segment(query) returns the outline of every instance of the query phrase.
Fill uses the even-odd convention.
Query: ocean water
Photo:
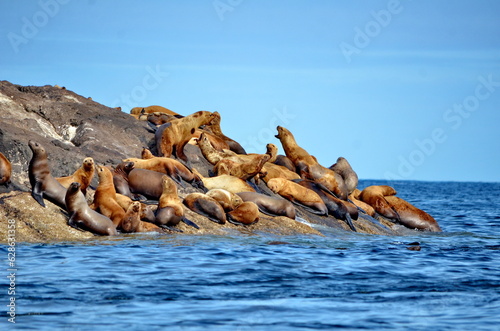
[[[16,325],[8,323],[6,314],[1,316],[0,329],[41,330],[307,330],[325,329],[442,330],[500,330],[500,183],[413,182],[403,181],[388,183],[396,188],[398,195],[433,215],[445,232],[437,234],[417,232],[408,236],[391,237],[332,231],[321,227],[326,237],[297,236],[289,237],[261,236],[173,236],[131,235],[116,238],[97,238],[86,243],[18,244],[16,254],[17,273],[16,284]],[[420,252],[406,249],[414,242],[420,243]],[[361,187],[386,182],[360,181]],[[7,289],[0,294],[3,303],[8,303]],[[1,246],[2,254],[7,257],[7,246]]]

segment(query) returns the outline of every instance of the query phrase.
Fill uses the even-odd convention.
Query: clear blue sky
[[[273,142],[282,150],[279,141],[274,136],[278,124],[293,131],[299,144],[318,158],[323,165],[330,166],[340,156],[346,157],[361,178],[476,181],[500,181],[500,1],[437,1],[431,0],[335,1],[195,0],[189,1],[106,1],[43,0],[39,1],[0,1],[0,78],[21,85],[57,84],[109,106],[122,106],[126,113],[132,106],[162,105],[184,115],[200,110],[219,111],[222,116],[222,129],[229,136],[241,142],[249,152],[264,152],[266,143]]]

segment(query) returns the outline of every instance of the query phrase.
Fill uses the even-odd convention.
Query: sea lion
[[[291,202],[285,199],[272,197],[262,194],[254,192],[241,192],[236,194],[245,202],[249,201],[254,202],[262,213],[272,216],[285,216],[294,220],[296,216],[296,212],[295,208]]]
[[[134,162],[122,162],[112,169],[113,182],[115,187],[115,191],[120,194],[124,195],[134,200],[140,200],[140,196],[132,193],[129,186],[128,179],[128,175],[130,171],[134,168]]]
[[[164,175],[162,178],[162,193],[159,199],[158,208],[155,214],[155,219],[154,223],[163,228],[170,228],[177,225],[180,221],[184,221],[185,223],[198,229],[200,228],[194,223],[184,217],[184,210],[182,202],[178,195],[177,187],[174,181],[169,177]]]
[[[32,187],[32,196],[41,206],[45,207],[44,197],[56,204],[64,209],[66,208],[65,202],[66,190],[51,174],[49,166],[47,153],[42,145],[32,140],[29,140],[28,144],[33,153],[33,155],[30,161],[28,169],[29,180]]]
[[[205,194],[216,200],[223,208],[226,212],[234,210],[238,206],[243,203],[242,198],[236,194],[223,189],[211,189]]]
[[[110,218],[117,228],[121,230],[121,223],[126,213],[116,200],[116,191],[113,182],[113,176],[111,172],[106,166],[96,165],[96,171],[99,178],[99,183],[95,191],[93,205],[95,210],[97,210],[104,215]]]
[[[320,215],[328,215],[328,210],[325,204],[319,195],[315,192],[298,184],[288,180],[280,178],[273,178],[267,182],[267,185],[273,192],[278,194],[294,203],[300,205],[310,212]]]
[[[75,182],[70,184],[65,195],[65,201],[66,209],[70,216],[68,223],[70,226],[84,229],[96,234],[103,235],[118,235],[116,227],[109,218],[91,209],[87,204],[85,197],[81,191],[80,187],[80,183]]]
[[[163,233],[162,229],[156,225],[151,223],[141,221],[140,217],[141,213],[141,205],[137,200],[130,205],[125,214],[121,223],[121,228],[124,233],[149,232],[156,232]]]
[[[376,212],[375,211],[373,207],[366,203],[358,199],[361,192],[360,190],[356,188],[353,191],[348,197],[350,201],[369,216],[374,217]]]
[[[440,232],[442,231],[440,227],[436,221],[432,216],[420,209],[414,206],[408,202],[398,197],[394,196],[385,196],[385,199],[392,208],[396,211],[399,216],[399,222],[408,228],[421,230],[435,232]]]
[[[250,225],[258,222],[259,218],[259,207],[254,203],[249,201],[242,203],[233,210],[227,213],[227,220],[231,223],[239,225]]]
[[[356,173],[352,168],[348,161],[343,157],[339,157],[336,163],[328,168],[339,174],[343,179],[347,189],[348,194],[351,194],[356,188],[358,184],[358,177]]]
[[[229,146],[229,149],[235,153],[244,155],[246,152],[242,146],[239,143],[223,134],[220,125],[221,117],[219,113],[214,111],[213,116],[213,117],[208,126],[208,129],[216,136],[220,138],[226,142]]]
[[[277,127],[278,133],[276,136],[281,142],[287,157],[293,162],[298,173],[302,179],[310,179],[322,184],[339,198],[343,200],[347,200],[347,189],[341,176],[332,170],[324,167],[317,162],[316,158],[312,156],[304,149],[298,146],[292,133],[285,128],[279,126]]]
[[[388,202],[385,197],[395,195],[397,192],[392,187],[385,185],[381,185],[379,186],[370,186],[361,191],[359,196],[360,200],[372,206],[377,213],[387,218],[395,220],[400,221],[400,218],[398,214],[391,206]]]
[[[214,167],[214,173],[218,175],[231,175],[240,178],[244,180],[249,180],[255,176],[260,173],[265,163],[269,160],[270,156],[267,154],[259,154],[255,155],[244,155],[248,161],[241,162],[239,156],[230,157],[220,160]]]
[[[197,145],[197,140],[200,139],[201,135],[205,135],[212,146],[214,148],[218,151],[222,151],[225,150],[230,151],[230,148],[226,141],[219,137],[204,129],[197,129],[192,135],[192,136],[189,143],[193,145]],[[235,154],[237,153],[232,152]]]
[[[76,170],[72,175],[64,177],[59,177],[55,179],[67,189],[71,183],[76,182],[80,183],[80,188],[85,196],[86,191],[92,180],[95,172],[94,167],[94,161],[92,157],[88,157],[83,160],[81,167]]]
[[[226,216],[222,207],[216,200],[202,193],[190,193],[184,198],[183,203],[186,206],[191,210],[201,215],[206,217],[215,222],[221,224],[226,224]]]
[[[149,222],[153,223],[155,219],[155,216],[153,210],[151,210],[150,206],[143,203],[140,203],[140,219]],[[119,193],[116,193],[116,200],[120,206],[125,210],[123,211],[127,211],[130,206],[134,201],[129,197]]]
[[[135,107],[130,110],[130,114],[134,114],[137,115],[141,113],[145,114],[154,113],[156,112],[163,113],[171,115],[179,115],[178,113],[174,112],[171,110],[161,106],[155,105],[151,105],[153,106],[141,107]]]
[[[123,162],[133,162],[134,169],[143,169],[150,170],[166,174],[169,176],[180,185],[183,185],[182,180],[192,184],[193,186],[201,188],[201,180],[191,172],[191,170],[179,161],[170,158],[162,157],[155,157],[148,159],[128,158],[123,160]]]
[[[146,169],[134,168],[128,173],[128,184],[131,192],[137,194],[138,194],[157,200],[159,199],[163,191],[162,186],[162,177],[165,175],[162,173]]]
[[[151,113],[147,113],[146,120],[154,126],[158,126],[169,122],[177,118],[179,118],[174,115],[172,115],[160,112],[155,112]]]
[[[213,146],[208,137],[207,133],[202,133],[197,140],[197,144],[199,147],[202,154],[209,163],[216,165],[220,161],[225,158],[238,155],[234,151],[224,149],[220,151]]]
[[[277,146],[271,143],[270,143],[266,145],[267,151],[266,153],[270,155],[271,157],[268,161],[268,163],[278,165],[286,168],[290,171],[295,173],[295,166],[286,156],[282,155],[278,155],[278,150]]]
[[[12,166],[10,162],[5,155],[0,152],[0,185],[5,185],[5,186],[9,185],[12,171]]]
[[[357,232],[356,228],[352,222],[352,219],[358,219],[358,211],[356,207],[346,201],[337,198],[322,185],[311,180],[307,180],[299,179],[300,180],[294,180],[294,182],[317,193],[323,201],[328,209],[328,213],[338,219],[345,221],[348,225],[352,231]]]
[[[193,172],[198,175],[201,179],[203,183],[205,188],[209,190],[214,189],[224,189],[228,191],[233,193],[246,192],[255,192],[255,189],[248,183],[240,178],[229,175],[223,175],[212,177],[204,177],[195,169],[193,169]]]
[[[173,155],[185,162],[189,162],[183,150],[185,146],[191,138],[196,129],[203,125],[210,123],[214,117],[211,112],[205,111],[199,111],[183,118],[173,120],[163,125],[171,124],[163,128],[160,140],[157,144],[158,154],[160,156],[169,157]]]
[[[268,162],[263,165],[260,178],[265,182],[267,183],[270,179],[275,178],[282,178],[290,180],[299,179],[300,179],[300,176],[296,173],[291,171],[285,167],[272,163]]]

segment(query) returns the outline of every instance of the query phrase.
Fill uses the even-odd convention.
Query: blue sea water
[[[398,195],[434,216],[445,232],[437,234],[418,232],[408,236],[381,236],[342,232],[321,228],[326,237],[308,236],[173,236],[132,235],[116,238],[98,238],[84,243],[22,244],[17,245],[16,312],[16,325],[8,324],[6,315],[1,316],[0,329],[41,330],[302,330],[328,329],[439,330],[500,330],[500,183],[415,182],[402,181],[388,183],[396,188]],[[420,242],[421,251],[408,250],[409,243]],[[360,181],[360,187],[387,182]],[[7,291],[3,290],[0,297],[4,303],[8,303]],[[1,246],[2,254],[7,257],[6,246]],[[271,244],[273,240],[287,242],[280,244]]]

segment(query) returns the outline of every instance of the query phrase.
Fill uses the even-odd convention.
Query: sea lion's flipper
[[[177,174],[173,174],[169,176],[173,179],[174,182],[178,184],[183,188],[185,188],[185,186],[182,182],[182,178]]]
[[[357,232],[357,231],[352,221],[352,219],[349,213],[347,213],[345,214],[346,218],[345,216],[346,219],[345,220],[346,222],[349,226],[352,231]]]
[[[141,201],[141,202],[147,205],[158,205],[159,201],[155,200],[145,200]]]
[[[131,193],[129,197],[134,201],[140,201],[142,202],[147,200],[147,198],[140,194],[135,193]]]
[[[299,202],[295,200],[289,200],[293,203],[303,208],[307,211],[317,215],[323,216],[327,216],[328,214],[325,215],[325,214],[318,210],[314,209]]]
[[[42,183],[39,181],[37,181],[34,186],[32,191],[32,195],[35,200],[43,207],[46,207],[43,197],[43,192],[41,191],[41,187]]]
[[[162,225],[160,225],[158,226],[164,229],[167,229],[174,232],[178,232],[182,233],[183,231],[173,226],[164,225],[164,224]]]
[[[147,124],[150,126],[151,130],[148,130],[149,132],[156,133],[158,127],[153,123],[149,121],[147,121]]]
[[[197,229],[200,229],[198,225],[190,220],[184,217],[180,220],[183,222],[188,225],[193,227]]]

